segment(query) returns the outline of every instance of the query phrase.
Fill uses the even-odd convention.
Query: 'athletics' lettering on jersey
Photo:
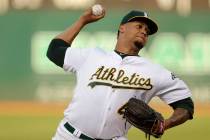
[[[135,89],[139,89],[148,90],[152,89],[153,86],[152,86],[150,78],[146,78],[142,77],[136,73],[134,73],[130,75],[129,76],[125,75],[125,71],[121,69],[119,70],[118,70],[115,68],[105,68],[104,66],[100,66],[102,67],[98,68],[96,72],[92,75],[90,79],[90,83],[87,85],[90,86],[93,88],[97,85],[101,85],[110,86],[113,88],[118,88]]]

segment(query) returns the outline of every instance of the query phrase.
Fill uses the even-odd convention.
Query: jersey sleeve
[[[160,84],[160,89],[158,93],[157,94],[158,97],[162,100],[168,104],[181,100],[186,98],[191,97],[191,93],[189,89],[185,83],[180,79],[178,78],[172,73],[168,71],[167,71],[162,80]]]
[[[74,72],[78,71],[83,64],[86,60],[92,49],[90,48],[68,48],[65,54],[64,61],[63,69],[68,72]]]

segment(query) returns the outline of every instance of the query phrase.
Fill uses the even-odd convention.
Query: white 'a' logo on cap
[[[144,17],[148,17],[148,16],[146,12],[144,12]]]

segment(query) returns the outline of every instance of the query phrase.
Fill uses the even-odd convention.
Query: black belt
[[[69,132],[73,134],[76,129],[67,122],[64,124],[64,126]],[[96,140],[90,137],[85,135],[86,134],[82,134],[78,137],[81,139],[86,140]]]
[[[69,132],[73,134],[76,129],[67,122],[64,124],[64,126]],[[104,140],[102,139],[98,139],[92,138],[86,135],[81,133],[82,134],[78,137],[81,139],[84,140]],[[111,140],[111,139],[110,138],[110,140]]]

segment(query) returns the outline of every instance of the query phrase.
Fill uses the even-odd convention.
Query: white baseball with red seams
[[[95,4],[97,5],[92,6],[92,14],[96,16],[102,15],[103,11],[103,7],[99,4]]]

